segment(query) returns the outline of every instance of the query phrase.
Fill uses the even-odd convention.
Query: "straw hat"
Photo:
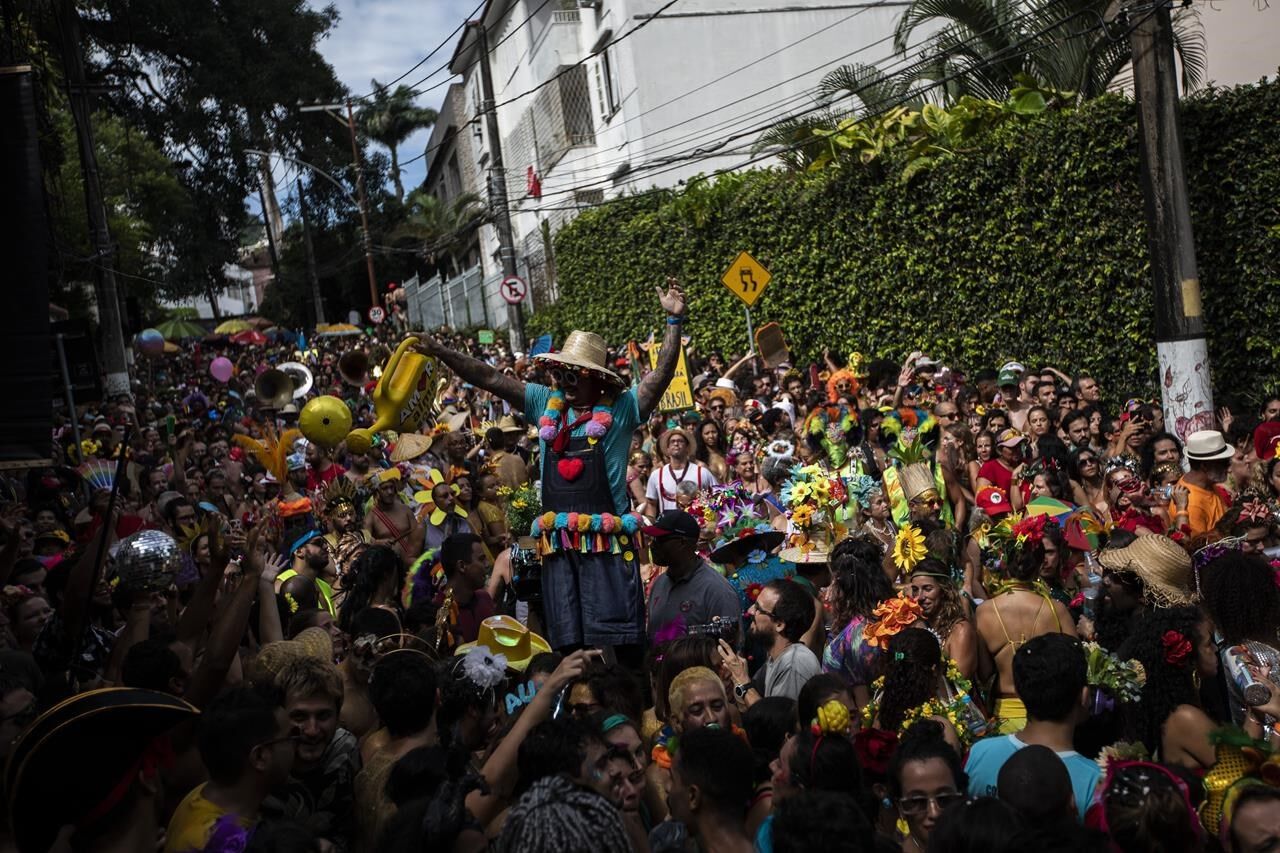
[[[407,433],[399,436],[389,460],[394,464],[411,460],[427,452],[433,444],[433,437],[415,433]]]
[[[255,682],[270,683],[282,671],[296,661],[305,658],[310,658],[333,664],[333,646],[331,638],[325,629],[318,627],[312,627],[299,632],[294,639],[268,643],[261,648],[255,662]]]
[[[1185,454],[1188,459],[1194,461],[1214,461],[1230,459],[1235,455],[1235,448],[1227,442],[1221,432],[1214,430],[1201,430],[1194,432],[1187,436],[1185,444]]]
[[[13,833],[19,851],[44,851],[52,849],[60,829],[67,824],[76,824],[118,804],[132,788],[120,783],[136,778],[148,753],[157,757],[152,764],[165,754],[161,737],[180,724],[197,719],[200,711],[182,699],[157,691],[134,688],[107,688],[80,693],[60,703],[37,718],[16,741],[4,774]]]
[[[535,361],[581,368],[593,371],[621,388],[625,383],[617,374],[607,367],[607,345],[602,337],[594,333],[575,330],[570,333],[560,351],[553,353],[543,353],[532,357]]]
[[[524,431],[522,427],[518,424],[512,415],[506,414],[501,417],[497,423],[497,428],[505,433],[520,433]]]
[[[535,655],[551,651],[549,644],[544,638],[532,632],[522,623],[508,615],[496,615],[481,621],[476,642],[459,644],[454,655],[462,655],[479,646],[486,647],[492,655],[502,655],[506,658],[508,667],[522,673]]]
[[[1166,535],[1153,534],[1138,536],[1129,546],[1117,549],[1102,549],[1098,561],[1108,570],[1133,572],[1143,581],[1147,600],[1155,606],[1166,607],[1190,605],[1197,600],[1193,587],[1192,559],[1188,552]]]
[[[673,436],[678,435],[682,436],[685,440],[692,453],[694,447],[694,443],[692,438],[686,430],[680,427],[673,427],[662,433],[659,442],[660,451],[664,457],[669,457],[668,448],[669,442]]]

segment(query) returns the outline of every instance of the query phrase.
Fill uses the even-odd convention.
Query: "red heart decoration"
[[[585,467],[583,461],[578,458],[563,458],[557,461],[557,468],[560,475],[566,481],[571,482],[575,481],[582,473]]]

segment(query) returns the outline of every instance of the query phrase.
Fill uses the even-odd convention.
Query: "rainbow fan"
[[[104,489],[109,490],[113,488],[116,469],[114,464],[103,460],[94,459],[83,463],[76,469],[78,473],[93,490]]]

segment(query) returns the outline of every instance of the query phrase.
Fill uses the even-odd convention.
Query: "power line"
[[[365,101],[374,97],[381,92],[386,91],[419,68],[453,40],[456,35],[464,29],[471,18],[485,6],[488,0],[482,0],[458,26],[424,57],[406,71],[391,81],[376,88],[366,95],[353,98],[353,100]]]
[[[872,9],[883,7],[894,0],[879,0],[874,4],[861,7],[856,11],[837,21],[785,45],[744,65],[729,71],[717,77],[626,119],[619,126],[623,127],[676,102],[706,89],[762,62],[775,58],[779,54],[815,37],[831,31],[858,16]],[[775,87],[791,81],[829,65],[843,60],[894,38],[892,34],[835,59],[779,83]],[[655,134],[709,114],[703,113],[666,128],[659,129],[636,138],[626,140],[624,144],[640,141]],[[730,103],[711,111],[716,112],[734,104]],[[587,158],[583,157],[564,164],[569,165]],[[751,97],[769,90],[765,89],[746,97]]]
[[[1077,11],[982,60],[894,99],[889,103],[863,115],[862,121],[873,119],[895,107],[915,99],[925,93],[966,75],[1015,55],[1017,50],[1086,12]],[[639,165],[634,171],[658,168],[650,177],[668,172],[680,167],[686,162],[723,156],[718,149],[738,138],[768,129],[772,124],[757,129],[741,132],[722,141],[715,151],[681,157],[676,157]],[[771,149],[734,166],[713,171],[708,177],[714,177],[776,156],[780,153],[798,149],[811,141],[803,140],[779,149]],[[542,197],[575,193],[609,181],[605,179],[549,193]],[[575,209],[597,207],[603,204],[635,197],[648,193],[643,192],[598,203],[579,206]],[[1083,31],[1066,36],[1063,40],[1080,36],[1093,31],[1104,25],[1096,25]],[[791,119],[799,118],[824,108],[820,106],[794,114]],[[992,28],[985,32],[972,37],[966,41],[971,42],[996,28]],[[1034,12],[1023,13],[1022,18],[1027,17]],[[915,64],[923,64],[927,58]]]

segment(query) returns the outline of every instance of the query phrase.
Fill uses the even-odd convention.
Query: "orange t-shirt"
[[[1215,490],[1202,488],[1189,482],[1183,477],[1177,484],[1188,489],[1189,495],[1187,510],[1188,522],[1192,537],[1211,531],[1225,513],[1227,508],[1224,502]],[[1176,518],[1176,508],[1171,501],[1168,508],[1169,518]]]

